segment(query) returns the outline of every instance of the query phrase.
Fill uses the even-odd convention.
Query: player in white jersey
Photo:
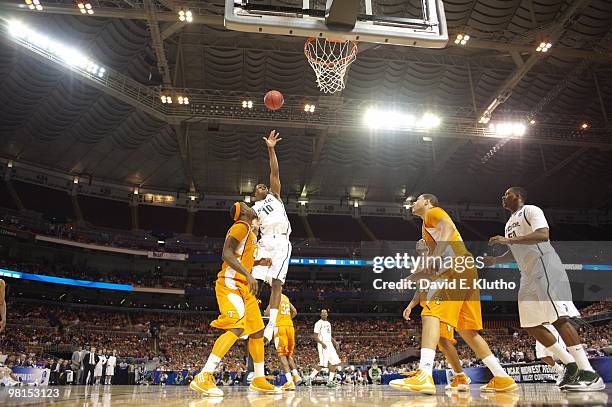
[[[490,239],[489,244],[507,245],[510,249],[500,257],[485,257],[485,266],[515,261],[521,273],[520,287],[518,295],[518,304],[521,326],[540,342],[566,366],[565,375],[559,386],[564,391],[602,391],[605,387],[602,378],[596,373],[590,364],[580,338],[569,318],[578,314],[573,304],[571,290],[567,273],[558,255],[549,240],[549,227],[543,212],[539,207],[525,204],[527,193],[523,187],[510,187],[502,197],[502,206],[512,213],[505,227],[505,236],[495,236]],[[556,341],[554,335],[542,324],[552,324],[557,330],[567,346],[567,351]]]
[[[285,281],[291,252],[291,244],[289,238],[291,231],[291,227],[280,195],[281,187],[278,162],[275,151],[276,143],[281,139],[276,131],[272,130],[267,138],[263,138],[268,148],[270,167],[270,188],[263,184],[258,184],[255,188],[255,201],[253,208],[258,216],[260,224],[260,239],[258,243],[258,258],[270,258],[272,262],[271,266],[265,267],[259,266],[253,268],[252,274],[256,279],[264,281],[270,285],[271,289],[269,304],[269,320],[264,330],[264,337],[268,342],[272,340],[281,299],[282,287]]]
[[[313,337],[316,342],[319,356],[319,363],[320,369],[329,368],[329,374],[327,386],[331,388],[336,387],[334,379],[336,368],[341,362],[336,350],[338,347],[338,343],[333,337],[331,331],[331,325],[328,319],[328,310],[322,309],[320,315],[321,319],[315,324]],[[310,383],[317,375],[319,371],[315,368],[310,375],[307,382]]]

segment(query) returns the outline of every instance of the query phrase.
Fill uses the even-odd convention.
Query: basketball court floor
[[[420,406],[500,406],[545,405],[549,406],[572,405],[606,406],[612,399],[612,392],[609,387],[606,392],[594,393],[562,393],[553,384],[526,384],[514,393],[490,394],[481,394],[477,385],[473,385],[470,393],[446,394],[442,385],[435,396],[413,395],[393,389],[386,385],[378,386],[343,386],[336,389],[328,389],[322,386],[309,387],[299,387],[297,391],[278,395],[261,395],[249,392],[246,387],[228,387],[223,389],[227,395],[223,398],[205,398],[189,390],[187,386],[128,386],[86,387],[82,386],[37,388],[17,388],[21,393],[11,393],[9,388],[4,387],[0,389],[0,406],[40,406],[44,405],[96,407],[119,406],[173,407],[177,406],[200,407],[218,405],[234,407],[250,406],[255,407],[283,406],[287,407],[334,406],[374,406],[397,407]],[[48,397],[36,397],[36,392],[45,389]],[[57,388],[58,392],[48,392]]]

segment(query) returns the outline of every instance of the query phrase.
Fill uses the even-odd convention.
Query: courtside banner
[[[49,383],[50,369],[35,368],[27,367],[13,367],[12,370],[15,375],[20,379],[23,384],[28,385],[47,386]]]
[[[185,261],[188,259],[188,255],[183,253],[173,253],[165,252],[149,251],[147,254],[148,258],[168,260],[179,261]]]
[[[518,301],[520,285],[547,293],[553,292],[557,301],[599,301],[609,299],[612,291],[612,242],[553,242],[520,247],[513,247],[511,253],[517,253],[518,260],[511,256],[503,256],[510,249],[504,245],[490,245],[488,241],[445,242],[437,243],[447,248],[441,253],[421,242],[417,253],[417,242],[362,241],[361,256],[368,263],[361,276],[361,295],[365,298],[383,301],[410,301],[418,289],[421,293],[421,297],[425,302],[461,301],[471,298],[479,298],[483,301]]]

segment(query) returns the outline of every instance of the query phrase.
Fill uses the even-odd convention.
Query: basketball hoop
[[[337,40],[311,37],[306,40],[304,48],[304,53],[315,73],[317,80],[317,85],[322,92],[329,93],[335,93],[345,88],[345,75],[350,64],[356,59],[357,49],[357,41]]]

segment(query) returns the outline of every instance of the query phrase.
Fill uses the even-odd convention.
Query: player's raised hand
[[[489,245],[509,245],[510,243],[510,239],[507,238],[502,236],[496,235],[498,236],[491,237],[489,240]]]
[[[267,138],[263,136],[263,141],[264,139],[268,148],[274,148],[277,142],[283,139],[279,137],[279,133],[275,131],[277,130],[272,130]]]

